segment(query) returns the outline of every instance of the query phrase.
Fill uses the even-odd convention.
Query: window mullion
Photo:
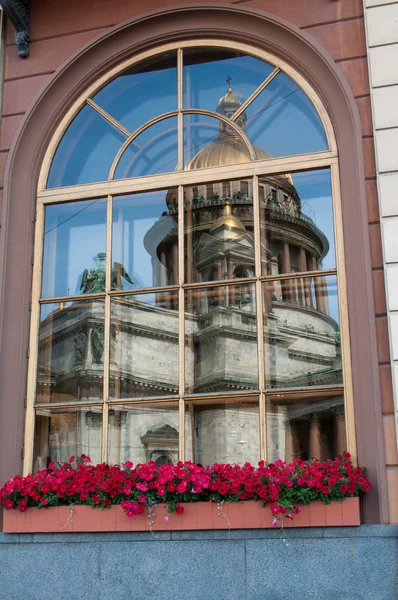
[[[257,322],[257,346],[258,372],[260,393],[259,404],[260,430],[260,455],[261,459],[266,460],[267,455],[266,450],[266,421],[265,398],[263,392],[265,385],[264,360],[264,348],[263,337],[264,333],[263,318],[262,285],[260,278],[261,274],[261,255],[260,232],[260,215],[258,185],[258,176],[253,176],[253,215],[254,229],[255,251],[255,273],[257,277],[256,282],[256,300]]]
[[[178,112],[178,129],[177,133],[178,137],[178,155],[177,170],[180,171],[184,169],[184,150],[183,127],[183,112],[182,114],[183,106],[183,50],[178,48],[177,55],[177,90]]]
[[[105,302],[104,331],[103,376],[103,405],[102,428],[102,461],[107,462],[109,407],[107,402],[109,397],[110,340],[111,316],[111,298],[109,294],[112,288],[112,200],[112,196],[108,196],[107,203],[107,220],[106,243],[106,272],[105,285],[106,293]]]
[[[185,322],[184,299],[184,289],[182,286],[184,280],[184,189],[181,185],[178,188],[178,269],[179,291],[179,302],[178,306],[179,318],[179,349],[178,356],[179,363],[178,367],[179,379],[179,459],[184,461],[185,447],[185,406],[184,402],[185,382]]]
[[[29,347],[29,358],[27,388],[25,428],[24,437],[24,449],[23,474],[26,475],[32,471],[33,467],[34,434],[35,414],[34,406],[36,393],[39,344],[40,318],[40,306],[39,302],[42,279],[42,268],[44,244],[45,206],[38,203],[36,217],[36,224],[34,248],[34,264],[32,282],[32,301],[31,324]]]

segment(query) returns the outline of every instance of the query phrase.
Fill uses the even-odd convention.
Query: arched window
[[[328,458],[348,448],[354,450],[355,439],[346,436],[346,421],[353,417],[343,249],[336,231],[341,230],[336,145],[329,118],[316,93],[288,64],[254,48],[211,40],[164,46],[125,62],[92,86],[69,111],[48,149],[39,182],[35,263],[32,334],[37,343],[30,355],[26,454],[27,468],[42,469],[51,458],[67,459],[72,454],[89,453],[93,461],[145,461],[145,431],[163,435],[162,449],[179,440],[178,457],[203,463],[290,460],[298,456]],[[173,442],[166,435],[173,430]]]

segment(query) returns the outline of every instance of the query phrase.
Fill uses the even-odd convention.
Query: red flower
[[[343,454],[343,457],[344,459],[349,461],[350,459],[351,461],[351,454],[348,452],[347,452]]]
[[[183,514],[184,510],[183,505],[182,507],[181,503],[177,503],[176,512],[176,514],[181,515],[179,514]]]
[[[323,486],[322,489],[322,493],[326,495],[330,493],[330,488],[327,486]]]

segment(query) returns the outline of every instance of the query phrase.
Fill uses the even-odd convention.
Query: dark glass
[[[282,175],[266,176],[259,177],[259,196],[262,270],[262,275],[277,275],[285,273],[332,269],[336,267],[335,257],[332,192],[329,168],[321,170]]]
[[[178,163],[178,144],[177,117],[172,117],[162,120],[147,128],[133,140],[123,153],[117,166],[114,178],[120,179],[158,174],[175,171]]]
[[[93,101],[110,114],[132,133],[146,122],[164,113],[177,110],[177,85],[176,52],[172,51],[145,61],[124,72],[109,83],[93,97]]]
[[[42,297],[53,297],[105,292],[106,213],[107,200],[103,199],[74,202],[47,206],[45,219],[42,293]]]
[[[275,67],[259,59],[236,51],[214,48],[207,49],[203,48],[184,49],[184,108],[198,108],[216,112],[220,101],[225,95],[229,86],[235,98],[242,102],[248,98],[275,68]]]
[[[255,291],[255,284],[247,284],[242,281],[241,285],[212,287],[207,289],[186,290],[185,295],[185,384],[187,393],[236,392],[243,389],[258,389],[257,338],[257,325]]]
[[[188,170],[215,167],[245,163],[251,161],[250,152],[247,145],[235,130],[230,126],[220,120],[206,115],[190,114],[184,116],[184,167]]]
[[[103,400],[104,305],[102,300],[86,301],[48,304],[41,305],[37,378],[37,388],[36,403],[44,403]]]
[[[267,388],[301,387],[342,384],[341,348],[336,276],[320,277],[267,282],[263,284],[265,381]]]
[[[334,457],[347,451],[346,440],[344,405],[344,397],[335,392],[326,389],[318,392],[309,391],[305,393],[289,394],[277,394],[267,397],[266,417],[267,429],[267,455],[269,463],[279,459],[284,460],[289,463],[299,457],[305,460],[316,458],[323,460]]]
[[[167,191],[158,191],[113,198],[112,271],[112,289],[116,290],[165,286],[178,283],[178,241],[177,194],[174,188]]]
[[[184,187],[185,219],[184,223],[185,241],[185,280],[190,283],[195,282],[252,277],[255,273],[255,264],[252,185],[251,179],[210,183]]]
[[[102,429],[102,410],[98,407],[85,408],[67,408],[51,410],[41,409],[36,411],[35,426],[33,472],[47,468],[50,461],[63,462],[68,462],[71,456],[80,457],[82,453],[90,457],[93,464],[101,463]]]
[[[293,80],[283,73],[279,73],[247,108],[245,112],[246,118],[244,129],[253,144],[273,157],[277,157],[317,152],[329,149],[322,123],[315,108],[306,95]]]
[[[57,149],[52,162],[47,184],[48,188],[60,187],[81,184],[86,184],[107,180],[112,163],[118,151],[127,137],[111,124],[90,106],[85,105],[68,127]]]
[[[178,293],[174,292],[112,298],[111,303],[110,377],[110,398],[119,399],[154,396],[172,396],[178,394]]]
[[[135,464],[153,461],[159,466],[163,464],[177,464],[179,457],[179,426],[178,403],[167,402],[163,404],[110,406],[109,411],[108,442],[108,461],[112,464],[121,464],[129,460]]]
[[[218,463],[243,464],[248,461],[256,465],[260,459],[259,412],[258,400],[254,398],[250,399],[240,398],[232,402],[224,402],[194,406],[191,411],[186,410],[185,439],[185,451],[187,459],[191,459],[204,466]]]

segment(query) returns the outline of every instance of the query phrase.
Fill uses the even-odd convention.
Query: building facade
[[[396,29],[381,24],[393,20],[396,3],[334,1],[176,4],[152,3],[147,13],[131,2],[116,2],[111,12],[107,3],[58,5],[38,0],[30,6],[30,45],[21,33],[18,57],[12,24],[7,19],[0,158],[4,173],[1,229],[0,468],[1,479],[85,452],[96,462],[195,460],[202,464],[334,456],[348,449],[358,463],[368,468],[372,489],[363,502],[361,532],[354,543],[362,562],[374,544],[389,567],[384,586],[359,591],[336,585],[343,597],[394,598],[394,523],[398,522],[398,464],[396,426],[394,307],[396,243],[394,239],[394,157],[387,148],[394,138],[394,82],[380,54],[394,52]],[[231,595],[225,582],[217,597],[260,598],[265,588],[276,597],[283,591],[268,580],[254,587],[249,565],[241,573],[247,589]],[[239,561],[241,545],[253,561],[265,561],[266,545],[256,555],[243,531],[238,547],[226,549],[226,561]],[[349,568],[333,543],[317,550],[335,556],[337,569]],[[208,537],[202,552],[218,553],[220,540]],[[136,584],[122,578],[120,598],[133,591]],[[92,597],[101,597],[103,581],[95,576]],[[312,551],[303,560],[310,570],[318,560]],[[193,560],[195,540],[187,540],[188,561]],[[306,553],[304,539],[295,538],[294,547]],[[194,597],[207,597],[196,581]],[[12,2],[3,2],[10,19]],[[301,590],[315,599],[316,589]],[[152,593],[146,582],[143,599]],[[154,597],[169,597],[156,588]],[[18,597],[10,579],[11,597]],[[162,556],[173,550],[165,543]],[[131,553],[139,549],[131,538]]]

